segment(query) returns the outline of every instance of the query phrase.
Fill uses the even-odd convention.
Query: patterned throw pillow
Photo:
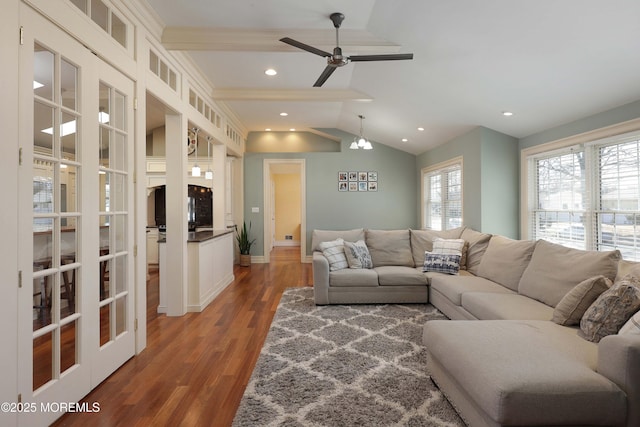
[[[579,335],[588,340],[597,343],[604,337],[608,335],[617,334],[620,329],[640,307],[640,282],[638,278],[631,275],[627,275],[622,280],[615,282],[613,286],[603,293],[598,298],[587,310],[581,320]]]
[[[618,334],[621,335],[625,335],[629,334],[634,335],[640,335],[640,310],[630,318],[620,330]]]
[[[360,240],[354,243],[350,242],[344,242],[344,249],[349,267],[353,269],[360,269],[364,268],[369,269],[373,267],[372,260],[368,248],[363,240]]]
[[[423,267],[423,272],[436,272],[453,275],[459,274],[461,254],[439,254],[426,251],[425,254],[425,259]]]
[[[337,239],[332,241],[325,242],[321,242],[318,246],[323,253],[323,254],[327,259],[329,263],[330,271],[335,271],[343,269],[348,267],[348,262],[344,250],[344,242],[342,238]]]

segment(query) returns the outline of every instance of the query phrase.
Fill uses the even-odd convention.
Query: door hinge
[[[134,110],[137,110],[138,108],[138,99],[136,98],[134,98],[133,102],[133,106]]]
[[[138,327],[138,321],[137,317],[134,321],[134,331],[137,331]]]
[[[22,165],[22,154],[23,150],[21,146],[19,149],[19,165]]]
[[[19,33],[19,41],[20,45],[24,45],[24,27],[22,26],[20,26]]]
[[[134,257],[137,257],[138,247],[138,246],[139,245],[135,244],[133,249],[133,253]]]
[[[20,392],[17,397],[17,403],[22,403],[22,395]]]
[[[133,176],[133,182],[134,184],[137,183],[137,175],[135,170],[134,169]]]
[[[22,288],[22,273],[21,269],[18,273],[18,287],[21,288]]]

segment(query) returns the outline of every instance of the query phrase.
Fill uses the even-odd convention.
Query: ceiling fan
[[[281,38],[280,41],[309,52],[327,58],[327,64],[328,64],[313,86],[318,87],[322,86],[325,82],[338,67],[342,67],[350,62],[379,61],[398,60],[409,60],[413,59],[413,53],[402,54],[357,55],[343,56],[342,50],[339,46],[339,29],[345,17],[342,13],[333,13],[329,16],[336,30],[336,46],[331,53],[322,50],[287,37]]]

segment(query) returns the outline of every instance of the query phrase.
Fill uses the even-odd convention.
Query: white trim
[[[521,239],[526,240],[530,238],[528,225],[529,185],[528,181],[529,171],[529,164],[528,159],[533,156],[564,149],[574,145],[588,145],[615,137],[623,137],[632,132],[636,132],[640,130],[640,118],[627,121],[553,141],[530,147],[521,150],[520,163],[520,231]]]

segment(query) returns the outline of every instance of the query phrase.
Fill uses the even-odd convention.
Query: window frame
[[[534,236],[532,213],[539,210],[535,209],[536,197],[536,184],[534,176],[536,160],[560,155],[576,150],[584,150],[585,162],[586,197],[584,230],[585,234],[584,242],[586,250],[597,250],[601,246],[609,246],[600,239],[600,221],[597,217],[601,214],[600,171],[598,151],[600,147],[622,144],[626,142],[640,140],[640,119],[635,119],[630,121],[580,134],[559,140],[527,148],[521,150],[521,233],[522,239],[533,240]]]
[[[432,229],[430,224],[427,223],[426,218],[427,205],[428,203],[426,191],[425,180],[428,176],[447,173],[453,169],[459,169],[460,173],[460,213],[461,223],[455,227],[460,226],[464,223],[464,200],[463,157],[459,156],[449,160],[432,165],[421,169],[420,188],[420,204],[421,208],[420,213],[421,228],[426,229]],[[446,227],[448,223],[446,215],[443,215],[441,225],[443,230],[451,229]],[[448,200],[443,200],[443,208],[447,205]],[[445,213],[448,210],[442,209]],[[446,193],[444,190],[442,194]]]

